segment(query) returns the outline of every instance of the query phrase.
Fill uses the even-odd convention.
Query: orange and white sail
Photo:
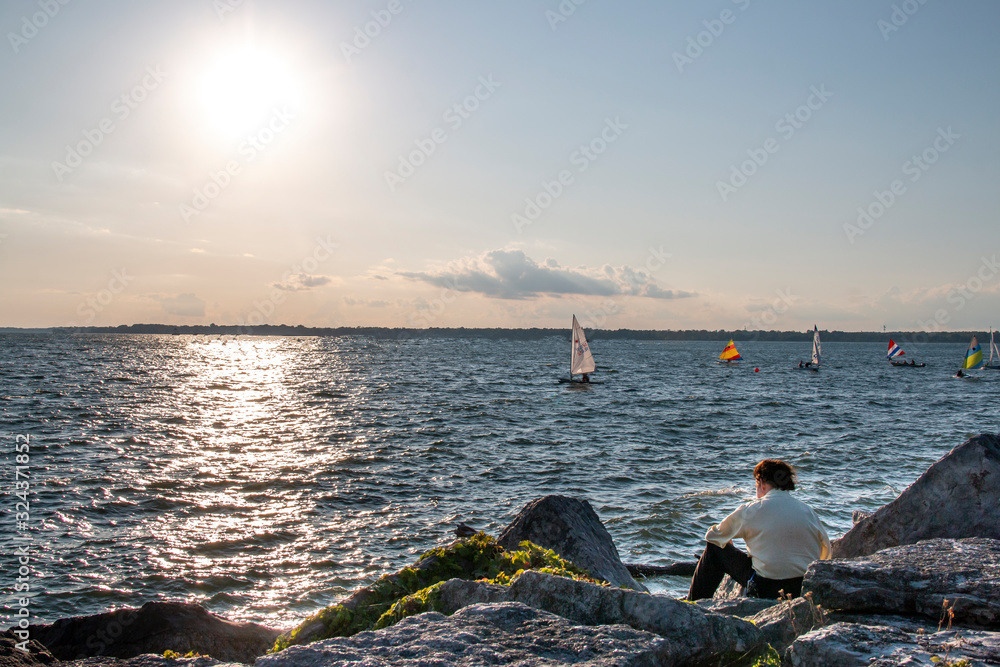
[[[737,350],[732,338],[719,356],[719,360],[724,361],[733,361],[743,359]]]

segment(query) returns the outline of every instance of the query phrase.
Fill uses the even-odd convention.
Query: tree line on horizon
[[[422,329],[381,327],[307,327],[303,325],[190,325],[134,324],[109,327],[56,327],[45,329],[23,330],[61,334],[118,334],[262,336],[361,336],[379,339],[442,338],[473,338],[527,340],[567,336],[567,328],[495,328],[439,327]],[[732,339],[737,342],[758,341],[811,341],[813,331],[745,330],[682,330],[588,329],[587,333],[590,340],[663,340],[686,341],[722,341]],[[989,338],[985,332],[963,331],[949,332],[863,331],[857,332],[819,330],[824,342],[886,342],[891,338],[898,338],[897,342],[942,343],[966,342],[974,335]]]

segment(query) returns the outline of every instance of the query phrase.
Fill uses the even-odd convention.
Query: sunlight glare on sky
[[[185,0],[175,3],[58,3],[54,11],[24,0],[0,8],[0,80],[6,93],[0,121],[0,328],[132,324],[302,324],[308,326],[565,327],[572,313],[602,328],[679,329],[968,329],[1000,326],[998,97],[1000,6],[991,1],[848,0],[837,4],[720,0],[704,3],[517,0],[499,3],[289,0]]]

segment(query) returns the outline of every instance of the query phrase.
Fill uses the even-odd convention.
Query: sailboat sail
[[[572,343],[571,366],[571,374],[591,373],[595,370],[596,366],[583,330],[574,314],[572,324]]]
[[[719,360],[726,361],[734,361],[743,359],[737,350],[732,338],[719,356]]]
[[[985,367],[992,369],[1000,369],[1000,349],[998,349],[994,339],[994,333],[992,329],[990,331],[990,355],[989,360]],[[994,364],[994,356],[997,356],[997,364]]]
[[[962,368],[965,369],[977,369],[983,367],[983,354],[980,346],[975,336],[973,336],[969,347],[967,350]]]
[[[887,357],[890,360],[897,357],[905,355],[905,353],[894,341],[890,339],[888,348]]]
[[[819,366],[821,361],[821,342],[817,327],[814,324],[814,334],[811,364],[815,366]]]

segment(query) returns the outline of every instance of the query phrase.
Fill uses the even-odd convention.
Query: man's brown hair
[[[753,473],[755,479],[763,483],[766,483],[779,490],[790,491],[795,489],[796,475],[794,468],[789,464],[781,460],[769,459],[764,459],[755,466]]]

